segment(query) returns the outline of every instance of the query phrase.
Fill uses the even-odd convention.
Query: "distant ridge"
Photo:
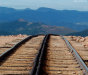
[[[88,28],[88,11],[83,11],[69,10],[57,10],[55,9],[42,7],[36,10],[30,9],[31,8],[23,9],[17,9],[2,7],[0,7],[0,22],[9,22],[14,21],[20,18],[22,18],[28,21],[33,22],[41,22],[49,25],[62,26],[73,29],[73,30],[80,31],[84,30]]]

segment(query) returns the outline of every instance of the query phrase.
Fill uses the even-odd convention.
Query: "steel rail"
[[[84,75],[88,75],[88,68],[82,59],[74,48],[73,48],[68,40],[62,36],[61,35],[62,38],[65,42],[73,55],[76,59],[84,73]]]
[[[40,36],[38,35],[32,35],[34,36],[29,36],[21,41],[19,42],[11,48],[0,55],[0,67],[4,61],[7,60],[8,57],[16,51],[16,49],[17,49],[23,44],[32,38],[35,37]]]
[[[43,63],[43,59],[44,61],[46,54],[46,50],[48,49],[46,49],[48,45],[49,37],[50,39],[50,34],[49,34],[45,36],[41,45],[38,53],[35,59],[33,68],[31,72],[31,75],[42,75],[40,74],[44,73],[42,69]]]

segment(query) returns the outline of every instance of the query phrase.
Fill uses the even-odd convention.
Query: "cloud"
[[[36,9],[40,7],[45,7],[54,8],[60,10],[68,9],[71,10],[87,10],[88,12],[88,0],[0,0],[0,6],[4,6],[9,7],[20,9],[29,8]]]
[[[85,2],[88,2],[88,0],[74,0],[74,2],[83,2],[81,3]]]

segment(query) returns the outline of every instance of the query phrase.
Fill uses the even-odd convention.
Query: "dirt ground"
[[[0,36],[0,46],[6,45],[5,44],[13,41],[17,39],[24,38],[28,37],[26,36],[28,35],[23,35],[19,34],[21,35],[16,35],[4,36]]]
[[[71,42],[75,42],[80,44],[84,47],[87,48],[88,46],[88,36],[84,37],[78,36],[64,36]]]

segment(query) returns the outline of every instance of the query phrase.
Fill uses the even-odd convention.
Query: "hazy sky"
[[[75,10],[88,11],[88,0],[0,0],[0,6],[8,7],[17,8],[15,9],[20,9],[29,8],[36,9],[40,7],[45,7],[57,9],[59,10],[63,10],[67,9],[71,10]]]

